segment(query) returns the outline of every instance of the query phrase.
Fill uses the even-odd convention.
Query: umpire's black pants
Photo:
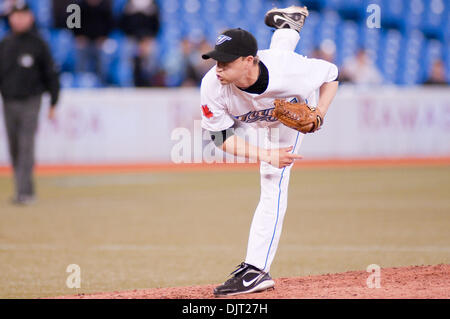
[[[26,196],[34,196],[35,194],[33,179],[34,156],[35,140],[35,134],[37,129],[39,112],[41,103],[41,95],[38,95],[23,99],[4,99],[3,104],[5,124],[7,132],[9,144],[9,151],[14,173],[15,188],[17,197]]]

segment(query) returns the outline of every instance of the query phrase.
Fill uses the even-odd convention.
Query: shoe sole
[[[281,9],[275,8],[270,10],[266,13],[266,17],[269,14],[277,12],[284,13],[288,14],[299,13],[307,17],[309,14],[308,10],[303,7],[296,6],[292,6],[287,8]]]
[[[264,21],[267,26],[272,27],[278,29],[282,26],[277,25],[274,20],[274,16],[278,15],[284,19],[282,20],[286,20],[283,25],[288,24],[290,28],[298,31],[298,33],[302,29],[306,19],[308,17],[309,13],[306,7],[293,6],[283,9],[274,8],[268,11],[265,15]],[[288,16],[291,14],[300,14],[303,18],[298,21],[294,21]]]
[[[265,280],[251,289],[249,290],[236,292],[232,293],[218,294],[213,294],[218,297],[223,296],[231,296],[243,294],[247,294],[251,293],[260,292],[274,287],[275,283],[273,280]]]

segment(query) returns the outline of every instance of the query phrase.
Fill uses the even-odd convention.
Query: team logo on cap
[[[228,41],[232,39],[231,37],[225,35],[221,35],[217,38],[216,43],[216,45],[219,45],[225,42],[226,41]]]

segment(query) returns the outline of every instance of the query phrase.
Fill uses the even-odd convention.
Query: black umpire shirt
[[[38,35],[37,31],[33,30],[22,34],[8,34],[0,43],[0,92],[5,100],[10,99],[22,99],[41,94],[46,91],[50,93],[52,106],[56,105],[59,94],[59,80],[57,71],[48,47],[45,41]]]

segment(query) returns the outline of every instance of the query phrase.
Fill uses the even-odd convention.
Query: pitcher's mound
[[[435,298],[450,299],[450,265],[444,264],[431,266],[418,266],[387,268],[382,268],[380,274],[379,288],[369,288],[367,282],[368,278],[371,274],[365,271],[353,271],[337,274],[330,274],[291,278],[281,278],[275,279],[275,289],[258,293],[240,295],[227,298],[287,299],[316,298],[398,298],[402,299],[417,298]],[[215,298],[212,292],[215,285],[184,287],[160,288],[115,292],[107,292],[92,294],[57,297],[72,299],[80,298],[93,299],[196,299]],[[371,281],[371,285],[377,285],[377,281]]]

